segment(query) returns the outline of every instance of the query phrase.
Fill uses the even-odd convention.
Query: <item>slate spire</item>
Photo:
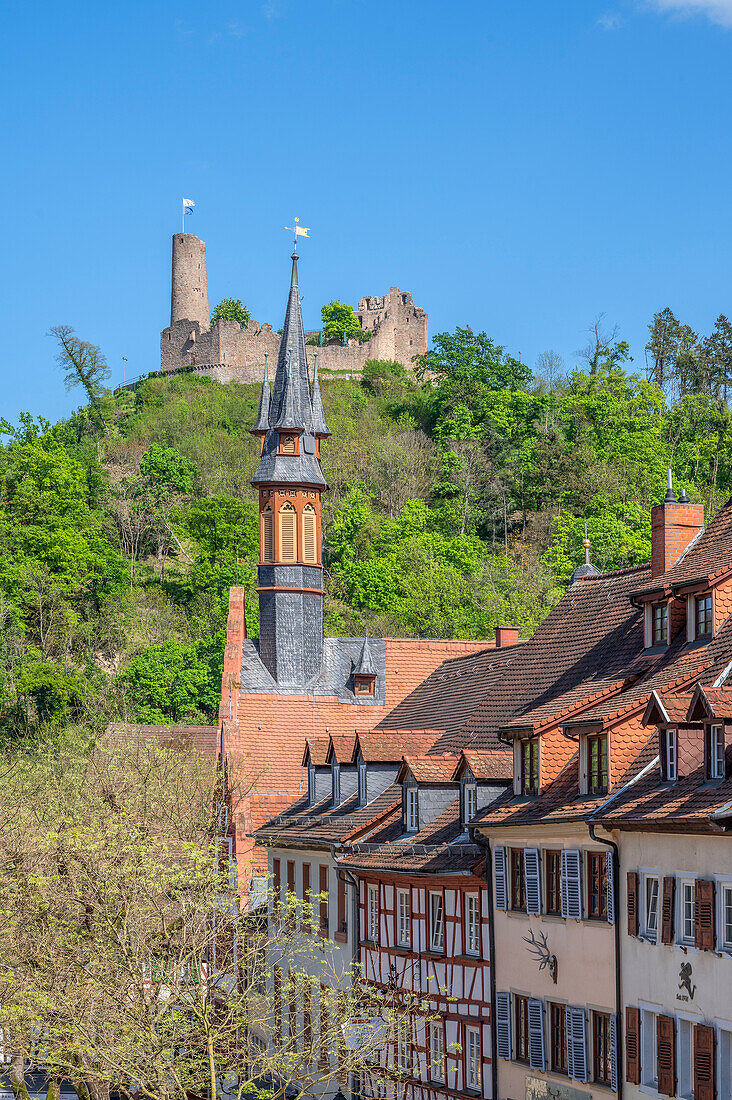
[[[365,637],[359,660],[354,670],[357,675],[375,675],[376,671],[369,643],[368,637]]]
[[[268,353],[265,353],[265,363],[264,374],[261,391],[257,419],[254,426],[251,430],[251,434],[266,434],[270,427],[269,420],[271,397],[271,391],[268,373]]]
[[[300,421],[296,406],[296,388],[293,381],[291,357],[288,352],[287,372],[285,378],[284,386],[278,419],[274,426],[278,430],[300,432],[304,430],[305,425]]]
[[[327,425],[324,411],[318,377],[317,362],[317,350],[314,355],[314,367],[313,380],[311,390],[311,418],[310,429],[315,436],[321,438],[326,438],[331,434]]]

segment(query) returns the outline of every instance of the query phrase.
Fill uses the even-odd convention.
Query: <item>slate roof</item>
[[[400,872],[414,872],[440,874],[470,871],[478,872],[484,859],[484,853],[477,845],[472,844],[460,824],[459,800],[456,800],[423,829],[414,835],[405,836],[401,831],[401,822],[389,821],[369,835],[368,840],[353,845],[339,863],[345,866],[367,870],[395,869]]]
[[[334,843],[344,843],[359,836],[396,813],[401,821],[401,788],[394,783],[364,807],[359,807],[356,794],[336,807],[332,806],[330,797],[309,808],[306,799],[300,799],[281,814],[258,829],[255,834],[257,842],[279,846],[329,846]]]

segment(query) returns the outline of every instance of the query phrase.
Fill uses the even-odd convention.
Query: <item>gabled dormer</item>
[[[563,734],[570,740],[576,742],[578,749],[578,774],[580,794],[592,797],[602,797],[608,794],[611,786],[612,776],[611,735],[603,720],[582,722],[581,718],[573,722],[567,721],[562,728]]]
[[[690,722],[688,714],[691,696],[687,694],[666,694],[654,691],[650,697],[643,716],[643,724],[657,729],[657,746],[660,773],[663,781],[672,784],[680,778],[693,774],[703,764],[704,750],[703,730],[701,724]]]
[[[504,792],[513,779],[512,760],[510,750],[464,750],[461,754],[452,779],[459,785],[461,824],[466,828],[477,813]]]
[[[711,782],[720,781],[728,777],[732,772],[730,757],[732,757],[732,689],[721,685],[710,687],[697,686],[692,694],[688,709],[688,721],[701,722],[703,727],[704,763],[706,778]]]
[[[354,736],[331,735],[327,755],[327,762],[330,768],[331,776],[331,800],[334,807],[340,806],[357,794],[358,786],[357,770],[353,759],[354,747]]]
[[[331,796],[332,784],[331,768],[327,759],[329,740],[325,739],[309,739],[306,743],[302,761],[303,767],[307,769],[307,805],[312,806]]]
[[[458,799],[459,785],[452,779],[459,758],[453,754],[428,754],[421,756],[405,756],[396,780],[402,787],[402,822],[405,833],[415,833],[423,829]]]
[[[359,806],[370,802],[395,782],[405,754],[413,753],[420,755],[428,752],[441,733],[433,731],[409,731],[387,730],[366,732],[357,734],[353,752],[353,760],[357,773]]]

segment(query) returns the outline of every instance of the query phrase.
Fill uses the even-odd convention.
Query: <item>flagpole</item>
[[[185,216],[185,200],[182,196],[182,233],[185,233],[185,224],[184,220]]]

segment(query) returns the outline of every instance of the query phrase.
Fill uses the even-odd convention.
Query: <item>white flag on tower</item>
[[[191,214],[195,204],[194,200],[183,198],[183,208],[185,214]]]

